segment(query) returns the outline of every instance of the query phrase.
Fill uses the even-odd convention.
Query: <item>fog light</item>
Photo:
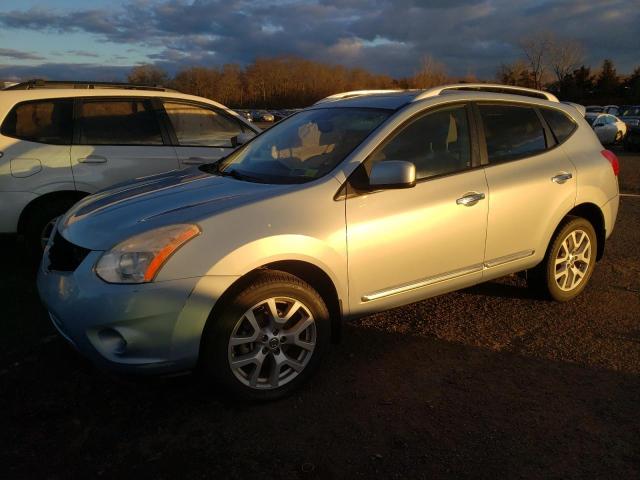
[[[116,355],[121,355],[125,353],[127,345],[127,343],[123,336],[117,331],[111,328],[101,330],[98,334],[98,337],[104,349],[109,352]]]

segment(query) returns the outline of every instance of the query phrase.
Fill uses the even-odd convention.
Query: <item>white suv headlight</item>
[[[120,243],[102,255],[96,265],[95,270],[98,276],[107,282],[114,283],[140,283],[151,282],[164,264],[172,254],[187,242],[201,233],[200,229],[197,225],[183,224],[178,224],[155,229],[132,237]]]

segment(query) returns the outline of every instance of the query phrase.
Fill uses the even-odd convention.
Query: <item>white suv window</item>
[[[212,109],[206,108],[191,104],[172,102],[164,102],[164,108],[168,115],[180,146],[200,146],[229,147],[233,146],[231,139],[245,131],[239,122],[235,121]]]
[[[2,124],[1,131],[2,135],[23,140],[48,144],[65,145],[70,145],[72,136],[72,122],[73,100],[61,99],[63,100],[45,100],[24,102],[16,105],[9,113]]]
[[[152,107],[148,101],[137,99],[128,100],[124,99],[88,101],[83,101],[80,114],[80,133],[79,144],[84,145],[164,145],[159,124]]]

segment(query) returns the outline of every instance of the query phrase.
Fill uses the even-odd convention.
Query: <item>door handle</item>
[[[107,158],[103,156],[99,155],[90,155],[88,156],[83,158],[79,158],[78,161],[79,163],[94,164],[106,163],[107,162]]]
[[[485,198],[485,193],[469,192],[464,195],[456,200],[456,204],[459,205],[468,206],[466,207],[472,206],[476,204],[481,200]]]
[[[208,162],[208,160],[204,158],[200,157],[190,157],[186,159],[181,162],[186,165],[200,165]]]
[[[564,172],[559,174],[558,174],[551,178],[551,180],[555,183],[559,184],[563,184],[567,181],[573,178],[571,173]]]

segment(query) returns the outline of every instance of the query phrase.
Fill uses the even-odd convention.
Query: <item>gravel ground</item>
[[[335,346],[317,376],[299,392],[284,400],[264,405],[233,404],[192,377],[129,381],[100,373],[73,352],[54,334],[38,301],[32,277],[17,254],[15,243],[3,242],[0,254],[4,272],[1,282],[3,334],[0,338],[0,462],[4,478],[272,478],[626,478],[640,477],[640,196],[623,197],[616,229],[586,291],[571,303],[557,304],[532,298],[519,277],[513,276],[348,323],[342,343]],[[621,154],[621,191],[640,194],[640,156]]]

